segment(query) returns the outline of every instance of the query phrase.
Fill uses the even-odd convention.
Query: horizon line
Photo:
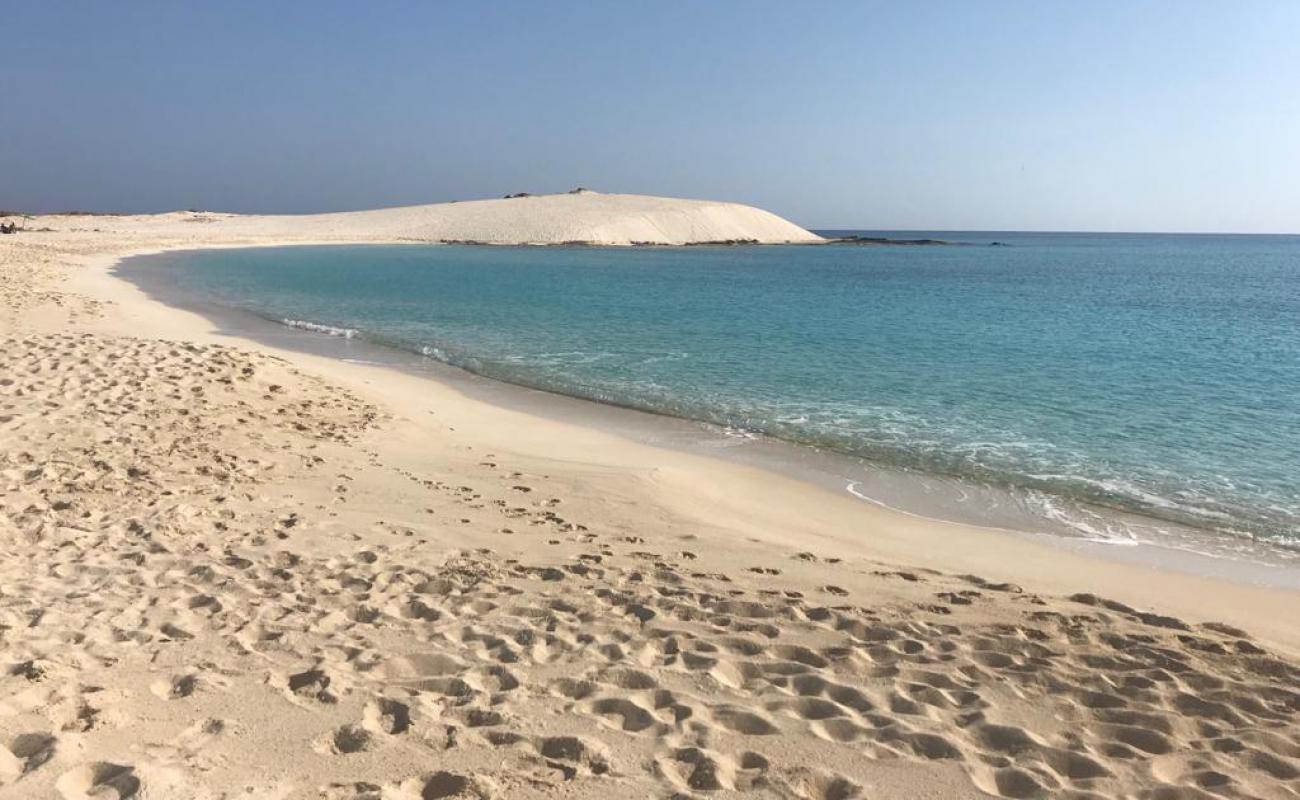
[[[1102,230],[1078,229],[1009,229],[949,228],[888,228],[863,228],[803,226],[808,231],[840,232],[853,231],[907,233],[976,233],[1110,235],[1183,236],[1282,236],[1291,237],[1300,236],[1300,232],[1185,231]]]

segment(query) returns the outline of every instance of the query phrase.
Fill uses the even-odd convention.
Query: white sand
[[[215,333],[204,319],[158,305],[106,272],[119,256],[165,248],[330,241],[392,241],[405,233],[368,234],[351,216],[196,221],[200,216],[40,218],[57,231],[0,238],[0,798],[765,797],[769,798],[982,797],[1296,798],[1300,781],[1300,628],[1297,595],[1092,560],[996,533],[902,516],[766,472],[651,447],[472,401],[437,383],[368,366],[282,352]],[[442,238],[566,239],[601,226],[547,218],[549,198],[527,215]]]
[[[148,230],[155,233],[190,235],[196,223],[212,228],[202,233],[205,238],[249,236],[313,237],[322,240],[355,239],[433,242],[442,241],[469,241],[502,244],[548,244],[576,242],[607,245],[652,244],[673,245],[744,240],[765,243],[817,243],[823,239],[767,211],[739,204],[584,191],[566,194],[436,204],[368,211],[295,216],[244,215],[188,212],[97,219],[100,230]],[[78,228],[76,217],[53,218]]]

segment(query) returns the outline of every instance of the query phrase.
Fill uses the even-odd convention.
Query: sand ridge
[[[812,538],[758,540],[733,527],[721,508],[694,512],[641,490],[637,474],[561,451],[547,457],[497,448],[439,406],[416,419],[406,405],[384,403],[385,387],[343,386],[296,361],[203,338],[158,338],[133,329],[116,303],[74,291],[69,283],[91,256],[149,246],[185,246],[188,237],[68,232],[0,240],[0,649],[0,797],[117,798],[763,797],[838,800],[859,797],[1296,797],[1300,790],[1300,670],[1293,656],[1235,626],[1143,610],[1090,593],[1048,593],[977,575],[884,561]]]
[[[324,240],[358,238],[424,242],[460,242],[515,244],[677,245],[734,242],[771,243],[819,243],[822,238],[765,210],[741,204],[622,194],[604,194],[585,190],[574,193],[444,203],[364,211],[303,215],[249,215],[191,211],[152,215],[44,217],[44,222],[65,229],[106,232],[147,230],[171,235],[192,232],[201,225],[203,236],[313,237]]]

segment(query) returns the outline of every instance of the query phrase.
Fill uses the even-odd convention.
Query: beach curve
[[[371,785],[392,796],[526,796],[562,782],[569,796],[768,791],[798,797],[854,797],[866,792],[1019,797],[1066,791],[1106,793],[1219,781],[1259,796],[1283,796],[1294,762],[1295,624],[1275,616],[1295,595],[1092,561],[1018,540],[881,510],[758,470],[639,445],[601,433],[476,403],[429,381],[377,368],[282,352],[214,332],[207,320],[158,305],[108,273],[114,261],[150,249],[367,239],[350,230],[277,232],[187,222],[70,217],[45,221],[53,230],[4,241],[3,323],[6,337],[4,515],[6,613],[26,621],[5,636],[17,664],[6,676],[6,779],[76,797],[101,790],[167,792],[172,786],[263,780],[266,795],[358,797]],[[272,730],[296,766],[257,771]],[[141,737],[168,743],[133,755],[119,743]]]

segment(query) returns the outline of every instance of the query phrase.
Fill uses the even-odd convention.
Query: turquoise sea
[[[1122,541],[1141,529],[1109,517],[1108,510],[1138,515],[1156,528],[1166,524],[1249,540],[1300,544],[1300,237],[1276,236],[858,232],[956,242],[953,246],[806,246],[637,248],[419,246],[307,247],[201,251],[155,257],[179,288],[197,298],[326,335],[363,338],[516,384],[723,426],[737,436],[764,434],[890,467],[1006,489],[1047,518],[1105,540]]]

